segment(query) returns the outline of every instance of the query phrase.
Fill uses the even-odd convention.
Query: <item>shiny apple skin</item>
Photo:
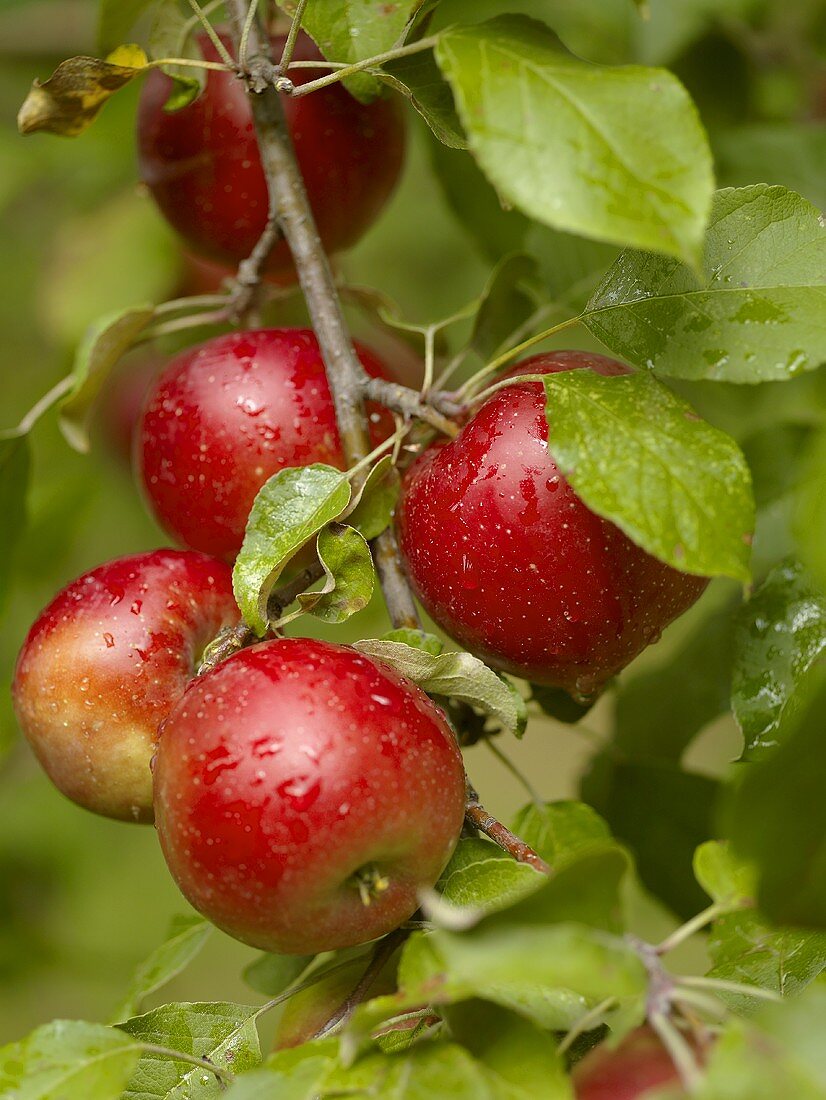
[[[157,69],[146,76],[138,110],[137,132],[139,173],[166,218],[191,246],[214,257],[235,263],[249,255],[266,226],[268,197],[247,94],[242,83],[233,74],[210,70],[202,96],[186,107],[173,113],[162,110],[171,89],[170,79]],[[347,249],[360,239],[379,214],[395,188],[404,159],[404,118],[398,97],[378,99],[367,105],[359,103],[339,83],[298,99],[283,97],[287,123],[322,242],[329,254]],[[267,269],[274,272],[292,269],[289,249],[283,240],[271,251]],[[309,39],[301,35],[294,60],[310,60],[321,57]],[[322,75],[324,70],[300,69],[289,76],[298,85]],[[219,60],[213,45],[202,35],[199,40],[205,60]],[[280,56],[284,38],[274,38],[274,56]]]
[[[452,442],[430,447],[407,472],[397,516],[399,541],[413,587],[432,618],[456,641],[495,667],[536,683],[561,687],[582,700],[591,696],[660,635],[665,626],[691,606],[706,588],[707,579],[683,574],[660,562],[632,543],[615,525],[591,512],[573,491],[548,453],[543,386],[535,382],[511,386],[490,397]],[[627,368],[613,360],[587,352],[553,352],[522,361],[512,373],[550,373],[587,367],[606,375],[626,374]]]
[[[238,553],[253,500],[264,482],[281,468],[319,463],[345,468],[332,400],[317,339],[309,329],[264,329],[229,333],[181,353],[169,363],[150,390],[138,434],[136,457],[139,478],[152,513],[167,533],[186,546],[232,561]],[[370,411],[373,442],[377,444],[394,431],[392,415],[373,406]],[[364,367],[372,376],[387,376],[384,366],[364,345],[356,347]]]
[[[364,943],[395,928],[417,909],[417,890],[435,884],[457,841],[464,820],[465,784],[461,754],[444,716],[419,688],[351,648],[308,639],[265,641],[235,655],[193,683],[163,725],[154,769],[156,821],[161,844],[171,873],[191,905],[233,937],[266,951],[305,954]],[[364,867],[376,867],[389,881],[386,889],[365,906],[351,876]]]
[[[573,1073],[576,1100],[642,1100],[652,1091],[668,1085],[680,1085],[680,1079],[671,1057],[655,1033],[645,1025],[631,1033],[613,1050],[603,1043],[587,1054],[576,1066]]]
[[[232,594],[231,573],[226,564],[197,553],[163,549],[114,560],[79,577],[60,592],[35,621],[19,655],[13,685],[13,700],[19,724],[49,777],[66,796],[87,809],[115,819],[147,822],[153,819],[150,764],[159,725],[183,692],[202,650],[223,626],[234,624],[240,617]]]

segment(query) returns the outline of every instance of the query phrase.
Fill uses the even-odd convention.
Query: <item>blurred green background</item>
[[[117,435],[123,405],[171,346],[132,356],[103,397],[91,455],[82,457],[68,450],[49,415],[36,428],[28,529],[18,550],[0,638],[0,921],[0,1043],[58,1015],[107,1020],[138,961],[161,940],[171,915],[186,908],[166,872],[152,829],[109,822],[76,809],[48,785],[16,731],[8,690],[16,652],[37,612],[65,582],[108,558],[164,544],[165,539],[144,512]],[[82,138],[18,137],[13,120],[34,76],[44,77],[66,55],[95,52],[95,4],[90,0],[0,2],[0,381],[0,427],[10,427],[68,370],[75,345],[89,323],[115,307],[191,293],[193,273],[173,236],[136,182],[133,134],[137,85],[120,92]],[[826,198],[826,77],[815,47],[826,23],[823,0],[777,3],[652,0],[652,21],[640,25],[630,0],[539,0],[520,3],[444,0],[437,22],[521,10],[550,21],[570,47],[597,61],[641,60],[670,65],[687,81],[710,128],[722,183],[779,182],[795,187],[821,206]],[[479,292],[497,255],[507,250],[514,219],[482,216],[482,244],[458,220],[456,210],[472,223],[475,198],[492,200],[473,173],[463,175],[457,153],[441,153],[437,160],[449,197],[433,173],[432,140],[411,118],[409,158],[402,183],[379,223],[339,265],[348,281],[379,287],[397,300],[411,319],[425,321],[446,316]],[[537,718],[524,742],[506,749],[546,798],[575,797],[578,775],[609,727],[610,697],[575,729]],[[822,383],[813,377],[752,392],[716,386],[712,419],[741,437],[786,409],[801,415],[822,401]],[[217,934],[197,963],[164,994],[171,999],[249,999],[238,972],[255,953]],[[469,767],[485,804],[507,819],[527,797],[517,782],[483,746],[470,751]],[[690,749],[690,764],[717,773],[740,751],[732,724],[719,722]],[[727,594],[722,583],[630,673],[663,661],[684,632]],[[756,550],[758,561],[772,561],[787,542],[785,516],[764,516]],[[381,611],[371,608],[335,634],[341,640],[382,630]],[[358,330],[410,373],[410,355],[392,347],[359,316]],[[272,307],[269,322],[301,322],[301,306],[294,301]],[[658,907],[637,899],[641,919],[653,936],[665,919]],[[552,273],[553,254],[539,232],[532,243]],[[690,398],[702,408],[712,400],[702,386],[692,386]],[[582,332],[565,340],[593,346]]]

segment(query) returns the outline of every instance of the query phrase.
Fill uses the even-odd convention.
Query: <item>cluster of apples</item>
[[[416,685],[350,647],[299,638],[267,640],[243,650],[196,678],[200,654],[216,633],[239,622],[230,574],[255,494],[278,469],[320,462],[344,468],[333,405],[317,340],[309,329],[259,329],[222,335],[175,357],[151,383],[136,436],[135,462],[146,501],[161,525],[182,549],[157,550],[104,564],[70,583],[36,620],[20,653],[13,690],[18,719],[42,764],[59,789],[82,806],[115,819],[154,822],[171,872],[192,905],[232,936],[264,950],[304,954],[365,942],[397,927],[415,911],[422,888],[434,886],[462,829],[466,790],[461,752],[444,714]],[[548,454],[544,387],[535,381],[517,382],[486,400],[452,440],[431,443],[406,471],[396,521],[401,550],[414,590],[444,632],[497,669],[586,698],[592,696],[698,598],[707,582],[654,560],[577,497]],[[179,113],[165,113],[166,77],[150,74],[139,110],[141,172],[162,209],[192,245],[231,261],[248,254],[266,222],[266,188],[245,93],[228,74],[211,72],[203,96]],[[338,85],[286,104],[299,161],[325,245],[331,252],[350,245],[376,216],[398,176],[403,150],[402,120],[390,100],[360,105]],[[526,359],[512,376],[580,369],[615,375],[627,369],[613,360],[583,352],[557,352]],[[385,439],[394,426],[386,410],[369,409],[374,441]],[[368,348],[356,348],[369,374],[389,376],[385,366]],[[271,257],[272,271],[285,271],[290,260],[280,245]]]

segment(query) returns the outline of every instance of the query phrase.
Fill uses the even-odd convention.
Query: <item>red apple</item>
[[[512,385],[489,398],[453,441],[429,448],[408,470],[397,515],[400,542],[413,586],[430,615],[455,640],[497,668],[540,684],[562,687],[584,702],[660,635],[664,627],[694,603],[707,585],[707,579],[678,572],[645,553],[614,525],[590,511],[577,496],[548,454],[544,389],[539,382]],[[607,375],[623,373],[628,369],[613,360],[586,352],[554,352],[523,361],[514,373],[548,373],[587,367]]]
[[[393,930],[417,909],[419,889],[434,886],[456,843],[464,820],[465,784],[462,758],[453,734],[441,712],[418,687],[351,648],[309,639],[266,641],[238,653],[193,683],[163,725],[154,770],[156,819],[162,848],[174,879],[193,906],[234,938],[271,952],[307,954],[363,943]]]
[[[112,561],[86,573],[62,590],[33,624],[18,659],[13,686],[13,698],[18,720],[38,759],[56,786],[73,801],[95,812],[123,820],[152,821],[151,763],[159,724],[180,697],[204,646],[225,626],[238,622],[239,614],[233,598],[230,571],[225,564],[198,553],[158,550]]]
[[[234,74],[210,70],[203,94],[190,105],[172,114],[163,110],[171,89],[170,79],[157,70],[146,76],[138,112],[138,159],[140,174],[169,222],[196,249],[235,263],[249,255],[266,225],[269,199],[246,91]],[[360,104],[339,83],[298,99],[283,98],[287,122],[323,245],[330,254],[352,246],[372,224],[393,191],[405,155],[403,115],[396,99],[378,99],[368,105]],[[274,247],[267,265],[272,272],[291,268],[291,257],[285,241]],[[308,38],[300,36],[294,60],[311,60],[321,56]],[[323,74],[323,70],[301,69],[290,72],[292,82],[302,84]],[[199,40],[205,60],[220,60],[212,44],[203,34]],[[274,56],[280,56],[284,38],[273,39]]]
[[[576,1100],[640,1100],[654,1090],[669,1085],[680,1085],[679,1075],[671,1057],[654,1031],[645,1025],[631,1033],[614,1050],[602,1043],[590,1052],[578,1063],[573,1072]]]
[[[182,353],[171,361],[149,392],[136,449],[140,477],[152,512],[167,532],[187,546],[232,560],[240,548],[248,516],[257,492],[268,478],[284,467],[323,463],[344,468],[333,404],[317,339],[310,329],[263,329],[223,335]],[[373,441],[377,444],[394,430],[391,414],[374,406],[371,413]],[[370,375],[386,375],[383,365],[366,347],[357,346],[359,357]]]

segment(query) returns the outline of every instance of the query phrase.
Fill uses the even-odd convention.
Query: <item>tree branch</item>
[[[253,78],[257,61],[270,69],[274,68],[266,40],[255,20],[250,27],[247,42],[252,76],[248,83],[252,110],[269,196],[269,217],[280,225],[291,249],[298,277],[326,367],[346,465],[351,467],[370,452],[368,425],[363,409],[364,391],[368,378],[353,348],[326,254],[321,243],[292,146],[279,93],[272,85],[263,86]],[[396,626],[418,626],[418,617],[393,536],[389,530],[375,540],[376,565],[391,619]],[[228,6],[236,45],[243,34],[248,9],[245,0],[230,0]]]
[[[465,819],[468,824],[481,831],[517,861],[528,864],[544,874],[550,874],[552,869],[541,856],[494,817],[488,813],[480,803],[476,791],[469,783]]]

